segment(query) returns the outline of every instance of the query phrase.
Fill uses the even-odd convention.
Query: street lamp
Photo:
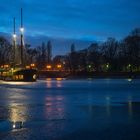
[[[24,28],[22,27],[21,26],[20,30],[23,35],[24,32]]]
[[[128,67],[131,67],[131,64],[129,64]]]
[[[13,38],[16,39],[17,35],[16,37],[16,34],[13,34]]]
[[[35,67],[35,64],[33,63],[29,66],[34,67]]]
[[[108,68],[109,68],[109,63],[105,66]]]
[[[88,68],[91,68],[91,65],[88,65]]]
[[[26,69],[30,69],[30,65],[29,67],[27,64]]]
[[[58,63],[57,68],[61,69],[59,68],[62,68],[62,66],[63,65],[59,64]]]
[[[53,67],[51,65],[47,65],[46,67],[47,69],[51,69]]]

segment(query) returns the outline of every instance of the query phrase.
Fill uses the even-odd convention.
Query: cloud
[[[31,36],[35,38],[40,38],[40,36],[49,36],[52,38],[62,38],[69,39],[81,40],[85,41],[97,39],[98,40],[102,40],[110,36],[116,37],[117,38],[121,38],[125,36],[134,28],[140,26],[140,14],[139,16],[140,8],[140,1],[138,0],[79,0],[11,0],[1,0],[0,9],[1,10],[0,15],[0,31],[7,33],[12,33],[12,21],[15,15],[16,19],[17,32],[19,32],[20,20],[20,9],[22,6],[24,10],[24,14],[25,36]]]

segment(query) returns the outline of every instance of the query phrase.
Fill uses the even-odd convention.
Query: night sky
[[[127,35],[130,31],[136,27],[140,27],[140,0],[0,0],[0,33],[9,36],[12,32],[12,19],[15,15],[17,22],[17,32],[19,31],[20,11],[21,6],[24,11],[24,16],[23,14],[24,19],[25,33],[25,40],[33,46],[39,45],[42,41],[46,42],[50,39],[52,41],[53,49],[53,54],[62,54],[70,51],[70,44],[75,42],[77,50],[78,49],[86,48],[93,41],[102,41],[111,36],[116,38],[120,39]]]

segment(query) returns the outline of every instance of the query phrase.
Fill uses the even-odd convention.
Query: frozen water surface
[[[40,80],[35,83],[15,82],[6,82],[0,81],[0,140],[94,140],[139,140],[140,138],[140,80],[124,79],[97,79],[75,80],[68,80],[59,78],[57,79],[52,79]]]

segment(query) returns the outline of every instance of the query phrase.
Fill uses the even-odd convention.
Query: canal
[[[139,131],[140,129],[140,79],[94,79],[74,80],[70,80],[58,78],[54,79],[39,80],[35,83],[17,82],[6,82],[0,81],[0,140],[68,140],[127,140],[135,140],[139,139],[140,135]]]

